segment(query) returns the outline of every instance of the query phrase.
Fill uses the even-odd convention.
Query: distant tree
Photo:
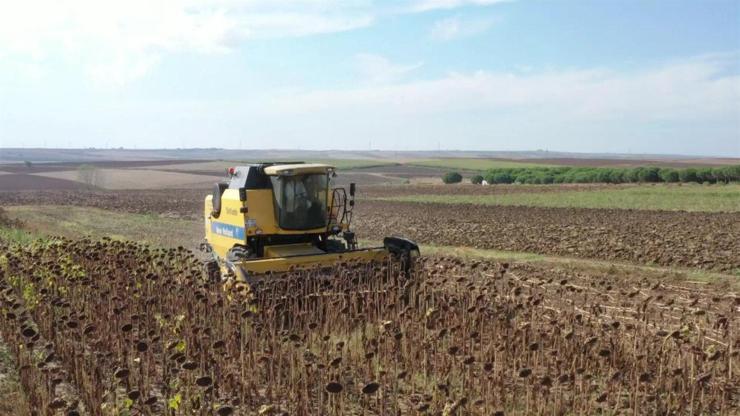
[[[545,184],[553,184],[555,180],[555,176],[551,174],[547,173],[543,173],[540,179],[540,183]]]
[[[24,160],[24,164],[26,168],[30,169],[33,165],[34,164],[30,161],[26,160],[25,162]]]
[[[609,182],[617,184],[626,182],[626,181],[625,177],[626,173],[624,169],[610,169],[609,176]]]
[[[474,184],[478,185],[482,183],[484,179],[485,178],[481,175],[474,175],[470,180],[472,184]]]
[[[599,169],[596,174],[597,180],[598,182],[603,183],[612,183],[614,169]]]
[[[696,169],[692,168],[687,168],[679,171],[679,175],[680,181],[685,183],[692,182],[698,182],[698,178]]]
[[[572,179],[572,182],[577,183],[592,183],[597,181],[597,175],[596,171],[590,170],[580,170],[582,171],[575,172]]]
[[[638,174],[638,178],[639,182],[660,182],[659,169],[655,167],[644,167],[639,170]]]
[[[520,184],[535,184],[536,180],[535,176],[528,172],[523,173],[516,176],[513,183]]]
[[[729,178],[730,181],[740,181],[740,165],[734,165],[736,166],[731,166],[727,167],[727,174]]]
[[[714,183],[718,180],[717,179],[714,175],[711,168],[703,168],[697,170],[697,181],[702,182]]]
[[[679,173],[676,169],[670,168],[660,168],[659,173],[660,178],[663,182],[670,183],[675,183],[680,181]]]
[[[740,180],[740,164],[735,166],[729,166],[714,168],[712,170],[712,174],[717,180],[722,182],[727,183]]]
[[[504,184],[510,184],[514,182],[514,178],[510,173],[506,172],[500,172],[493,175],[493,176],[488,179],[489,183]]]
[[[740,181],[740,165],[722,167],[698,169],[691,168],[683,169],[648,167],[622,168],[561,167],[505,168],[489,169],[484,176],[478,175],[470,180],[475,184],[483,178],[490,184],[506,184],[515,183],[519,184],[584,183],[633,183],[637,182],[648,183],[664,182],[668,183],[681,182],[708,182],[713,183],[717,181],[727,183],[734,181]]]
[[[445,184],[452,184],[461,182],[463,178],[462,177],[458,172],[449,172],[444,175],[442,179]]]
[[[624,182],[638,182],[639,180],[640,173],[642,169],[642,168],[637,167],[639,168],[625,169],[623,177],[624,177]]]
[[[712,168],[712,172],[713,176],[717,179],[718,182],[727,183],[729,182],[729,178],[727,177],[727,173],[725,169],[723,168],[719,168],[715,167],[717,168]]]

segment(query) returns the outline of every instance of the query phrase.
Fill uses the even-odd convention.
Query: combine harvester
[[[254,291],[257,282],[252,276],[319,267],[331,268],[341,263],[384,261],[390,258],[400,262],[400,267],[408,274],[414,258],[419,255],[418,245],[408,239],[397,237],[386,237],[380,247],[359,248],[356,234],[350,230],[355,199],[355,183],[350,184],[349,193],[342,187],[332,188],[331,183],[336,174],[334,167],[326,164],[307,164],[302,162],[278,163],[273,162],[228,168],[228,179],[216,184],[212,194],[205,197],[205,241],[201,248],[214,256],[205,264],[209,279],[245,283]]]

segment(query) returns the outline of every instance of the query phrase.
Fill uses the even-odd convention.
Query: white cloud
[[[740,75],[733,66],[738,54],[681,60],[638,71],[619,71],[601,68],[513,73],[483,71],[455,73],[436,79],[364,86],[359,88],[283,92],[235,107],[234,119],[252,117],[246,124],[253,129],[249,137],[279,137],[285,145],[321,140],[315,147],[324,148],[340,145],[346,148],[365,148],[370,140],[376,148],[395,149],[435,149],[439,141],[444,148],[514,150],[544,148],[569,151],[636,152],[730,155],[740,156],[740,143],[736,137],[740,128]]]
[[[355,55],[355,61],[358,71],[365,80],[375,84],[384,84],[393,82],[401,79],[405,76],[422,66],[422,63],[408,64],[395,64],[383,56],[365,53]]]
[[[515,150],[545,148],[552,150],[592,152],[638,152],[709,155],[740,156],[740,78],[736,64],[740,54],[726,54],[678,60],[650,68],[628,71],[600,68],[518,72],[479,71],[449,74],[436,79],[362,85],[358,88],[305,90],[298,87],[246,95],[239,100],[224,98],[158,101],[133,99],[108,101],[82,96],[76,106],[68,105],[69,97],[63,96],[54,101],[14,105],[0,112],[0,132],[5,132],[6,146],[29,144],[69,145],[68,136],[76,146],[99,146],[102,136],[114,146],[164,147],[197,146],[235,147],[242,141],[247,148],[366,148],[371,141],[374,148],[405,150],[447,148],[474,150]]]
[[[496,23],[497,19],[492,17],[486,17],[466,18],[459,16],[454,16],[448,18],[442,19],[435,22],[430,31],[430,36],[434,39],[446,41],[474,36],[486,32]]]
[[[465,6],[484,6],[511,1],[512,0],[419,0],[414,2],[412,8],[414,11],[421,12],[439,9],[452,9]]]
[[[119,85],[144,75],[168,52],[192,52],[206,54],[229,52],[239,42],[250,39],[299,36],[344,31],[370,25],[375,17],[362,1],[308,0],[291,2],[276,0],[242,1],[220,0],[177,0],[161,1],[139,0],[114,1],[94,0],[25,0],[4,4],[0,13],[0,60],[30,61],[39,62],[52,57],[58,57],[83,66],[96,82]]]
[[[501,0],[410,0],[399,3],[383,4],[377,0],[85,0],[11,0],[3,3],[0,9],[0,61],[5,63],[10,59],[24,64],[39,63],[52,58],[62,59],[82,67],[96,83],[118,86],[145,75],[168,53],[183,52],[206,54],[227,53],[242,42],[253,39],[294,37],[346,31],[369,26],[384,16],[443,8],[448,9],[471,4],[491,4]]]

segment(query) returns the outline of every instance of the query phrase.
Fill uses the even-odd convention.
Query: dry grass
[[[24,228],[39,235],[60,235],[72,238],[78,238],[82,236],[90,236],[94,238],[108,238],[146,242],[160,246],[172,246],[183,245],[194,249],[203,238],[203,226],[202,221],[185,220],[165,217],[154,214],[136,214],[111,211],[87,207],[33,206],[6,207],[9,217],[25,222]]]

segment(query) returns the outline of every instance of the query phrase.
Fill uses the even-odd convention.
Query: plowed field
[[[413,185],[381,186],[363,186],[359,188],[357,196],[361,199],[370,198],[395,197],[414,195],[498,195],[526,193],[540,193],[586,191],[594,191],[604,189],[621,189],[635,185],[577,184],[547,185],[524,185],[508,186],[504,185],[484,186],[468,184],[446,185],[415,184]]]
[[[0,189],[3,191],[17,191],[40,190],[50,189],[61,190],[77,189],[84,188],[84,184],[71,180],[38,176],[27,174],[3,173],[0,177]]]
[[[0,206],[23,205],[61,205],[84,206],[113,210],[113,211],[143,214],[164,214],[186,218],[202,218],[203,200],[208,191],[203,189],[171,189],[169,190],[125,190],[113,192],[81,190],[73,191],[50,190],[46,191],[12,192],[0,192]]]
[[[381,238],[386,235],[402,235],[427,244],[521,251],[611,260],[623,260],[637,263],[684,266],[723,271],[740,269],[740,213],[697,213],[620,210],[514,207],[405,203],[381,201],[363,201],[359,206],[355,228],[359,235],[368,238]]]

